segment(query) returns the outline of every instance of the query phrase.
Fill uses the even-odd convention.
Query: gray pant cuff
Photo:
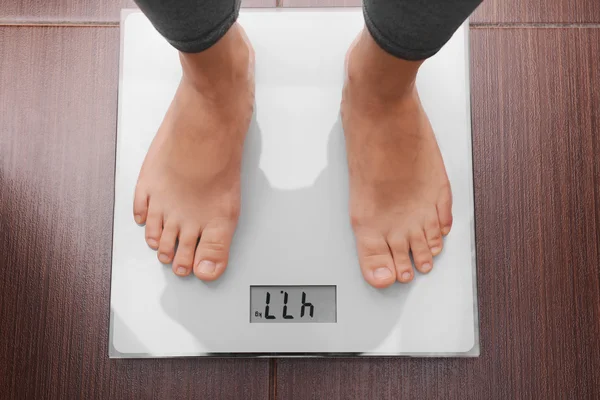
[[[169,43],[178,50],[185,53],[199,53],[211,47],[223,37],[237,20],[239,13],[239,7],[235,7],[231,14],[230,14],[213,29],[211,31],[203,33],[202,36],[192,40],[179,41],[166,38]]]
[[[366,8],[363,5],[363,12],[366,26],[369,32],[377,44],[386,52],[398,58],[410,61],[419,61],[424,60],[436,54],[441,48],[440,47],[433,49],[410,49],[392,41],[383,34],[375,25],[373,21],[370,17]]]

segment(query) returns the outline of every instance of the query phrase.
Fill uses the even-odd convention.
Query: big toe
[[[394,262],[388,246],[383,235],[372,233],[358,231],[356,234],[356,244],[361,270],[365,281],[375,288],[383,288],[388,287],[396,281],[396,272],[394,266]]]
[[[194,262],[194,273],[200,279],[206,281],[212,281],[217,279],[224,272],[228,262],[229,254],[231,243],[235,229],[236,220],[221,219],[210,222],[203,230],[196,251]]]

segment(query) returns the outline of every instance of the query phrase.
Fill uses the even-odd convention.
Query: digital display
[[[333,323],[337,322],[336,301],[336,285],[326,286],[250,286],[250,323]]]

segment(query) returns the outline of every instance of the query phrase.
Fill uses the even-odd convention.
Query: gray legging
[[[455,31],[482,0],[363,0],[363,9],[367,28],[375,40],[384,50],[397,57],[408,60],[423,60],[435,54],[450,38]],[[240,6],[240,0],[136,0],[139,6],[160,33],[177,49],[183,52],[194,53],[201,52],[216,43],[228,30],[237,18]]]

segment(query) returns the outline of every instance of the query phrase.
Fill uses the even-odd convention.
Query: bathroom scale
[[[439,53],[424,63],[417,78],[421,99],[436,133],[452,187],[454,224],[429,275],[418,274],[409,284],[396,283],[387,289],[375,289],[364,282],[359,265],[348,210],[348,175],[343,132],[339,112],[344,76],[344,60],[346,51],[365,23],[360,8],[242,10],[239,19],[256,51],[256,104],[243,155],[241,215],[233,243],[227,270],[216,282],[202,282],[192,275],[182,279],[157,260],[156,252],[146,245],[143,226],[138,226],[131,215],[134,189],[144,157],[177,88],[181,73],[177,52],[158,33],[140,11],[124,10],[122,14],[113,240],[109,356],[115,358],[201,356],[224,357],[373,356],[472,357],[479,356],[469,78],[468,23],[463,25]]]

